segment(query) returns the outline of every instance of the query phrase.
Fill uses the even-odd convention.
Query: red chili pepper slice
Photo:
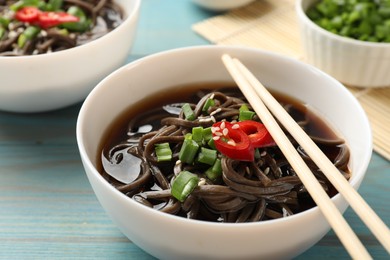
[[[29,6],[28,7],[24,7],[18,10],[15,14],[15,18],[20,21],[23,22],[25,22],[32,23],[37,21],[41,12],[38,8]]]
[[[264,125],[258,122],[250,120],[246,120],[238,123],[222,122],[213,123],[212,130],[214,143],[218,151],[232,159],[244,161],[253,161],[254,159],[255,148],[275,145],[274,141]]]
[[[42,12],[39,16],[38,21],[39,25],[43,28],[47,28],[57,26],[63,23],[70,22],[75,22],[79,21],[79,18],[77,17],[64,12]]]
[[[47,28],[57,26],[63,23],[72,22],[79,22],[79,17],[69,14],[65,12],[45,12],[38,9],[39,8],[28,6],[30,7],[24,7],[17,11],[15,15],[16,19],[22,22],[26,22],[37,25],[44,29]]]
[[[247,120],[236,123],[240,126],[240,130],[244,131],[248,136],[253,147],[257,148],[260,147],[265,147],[272,146],[276,145],[272,137],[264,125],[258,122],[251,120]]]
[[[248,136],[242,131],[235,129],[238,126],[234,126],[234,124],[227,122],[218,122],[213,125],[212,132],[213,130],[213,135],[214,143],[218,151],[230,158],[238,160],[247,161],[253,161],[254,157],[254,149],[251,144]]]

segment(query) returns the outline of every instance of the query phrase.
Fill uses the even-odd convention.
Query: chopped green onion
[[[86,17],[86,15],[84,11],[79,7],[75,5],[68,7],[67,13],[75,16],[80,17],[78,18]]]
[[[57,34],[58,33],[65,36],[69,35],[69,31],[66,29],[59,29],[61,30],[57,30]]]
[[[343,36],[365,41],[380,42],[388,42],[381,27],[390,19],[390,0],[318,0],[309,7],[307,11],[307,14],[310,19],[317,24],[330,32]],[[378,27],[380,31],[376,31]],[[389,35],[388,31],[385,35]]]
[[[4,27],[4,29],[7,28],[10,22],[10,19],[4,17],[0,17],[0,27]]]
[[[79,22],[70,22],[61,24],[61,27],[67,29],[71,31],[82,32],[86,31],[90,28],[91,24],[91,20],[87,18],[86,14],[85,13],[80,7],[76,6],[70,6],[68,10],[67,9],[67,13],[75,16],[79,18]]]
[[[379,39],[384,39],[386,36],[388,32],[390,36],[390,30],[386,30],[388,29],[386,27],[381,25],[377,25],[375,28],[375,36]]]
[[[222,175],[222,171],[221,160],[217,158],[214,163],[213,166],[208,169],[205,173],[208,178],[213,181],[215,180]]]
[[[197,158],[197,161],[203,163],[210,165],[213,165],[215,161],[217,158],[217,151],[215,150],[210,149],[202,147],[201,148]]]
[[[171,161],[172,157],[172,150],[171,150],[168,142],[165,143],[155,144],[155,152],[157,157],[157,161],[159,162],[166,161]]]
[[[251,120],[255,114],[255,112],[251,111],[240,111],[239,114],[239,121]]]
[[[20,34],[18,38],[17,43],[19,48],[23,48],[27,41],[28,41],[26,36],[24,34]]]
[[[23,48],[27,42],[28,41],[33,39],[37,36],[40,31],[40,28],[35,26],[28,26],[20,36],[19,34],[18,41],[18,46],[19,48]]]
[[[63,5],[63,0],[49,0],[48,5],[50,6],[51,10],[56,11],[61,9]]]
[[[27,27],[24,31],[23,34],[26,35],[27,39],[30,40],[36,37],[41,30],[39,27],[35,26],[31,26]]]
[[[172,184],[171,191],[172,196],[174,197],[181,202],[184,202],[185,200],[190,194],[198,185],[199,180],[198,176],[188,171],[181,171],[176,177],[173,182]]]
[[[10,8],[11,10],[16,12],[18,10],[24,6],[24,2],[23,1],[20,1],[16,2],[10,6]]]
[[[182,107],[182,110],[184,114],[186,120],[192,121],[195,120],[195,114],[191,107],[189,103],[185,103]]]
[[[185,139],[179,153],[179,160],[186,163],[191,164],[192,164],[199,148],[199,146],[197,142],[191,139]]]
[[[390,18],[390,5],[388,6],[380,6],[378,10],[378,13],[382,16],[386,18]]]
[[[247,105],[246,104],[242,104],[239,109],[239,111],[249,111],[249,109]]]
[[[254,157],[257,159],[259,159],[261,156],[259,149],[257,149],[259,148],[255,149],[255,153]]]
[[[215,150],[216,150],[216,145],[215,147],[214,139],[211,138],[207,143],[209,147]]]
[[[201,143],[203,139],[203,127],[199,126],[197,127],[193,127],[192,130],[192,139],[198,143]]]
[[[255,112],[249,110],[248,106],[245,104],[243,104],[239,109],[239,121],[251,120],[255,114]]]
[[[5,29],[2,27],[0,27],[0,41],[5,34]]]
[[[47,11],[48,4],[47,4],[43,1],[37,1],[36,3],[36,7],[41,10]]]
[[[46,5],[46,3],[44,1],[40,0],[20,0],[11,5],[10,8],[12,11],[16,11],[22,8],[22,7],[31,6],[37,7],[40,9],[45,7]]]
[[[211,127],[208,127],[203,129],[203,133],[202,133],[204,141],[208,142],[211,138],[212,140],[212,134]]]
[[[208,98],[205,103],[202,109],[202,112],[207,113],[209,108],[215,105],[215,103],[214,99]]]
[[[212,134],[211,127],[204,128],[201,126],[197,126],[199,127],[193,127],[192,130],[192,136],[191,134],[192,140],[193,140],[197,142],[197,143],[201,145],[205,145],[211,138],[212,140]]]
[[[45,3],[45,1],[41,0],[22,0],[22,1],[24,4],[24,6],[38,6],[42,4],[43,3]]]

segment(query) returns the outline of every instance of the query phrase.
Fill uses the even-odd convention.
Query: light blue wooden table
[[[153,259],[123,236],[110,220],[97,201],[84,173],[78,152],[75,135],[76,120],[81,104],[77,104],[71,107],[53,112],[30,115],[22,114],[0,113],[0,259],[59,259],[63,258],[90,259]],[[200,9],[187,0],[144,0],[140,17],[139,27],[133,53],[128,57],[129,62],[149,54],[178,47],[209,44],[191,30],[191,25],[216,14]],[[389,201],[390,173],[390,163],[378,155],[374,153],[366,178],[361,186],[360,193],[385,222],[390,226],[390,205]],[[319,243],[296,259],[349,259],[348,255],[333,232],[331,230]],[[375,259],[389,259],[389,256],[363,224],[351,210],[347,210],[345,217]]]

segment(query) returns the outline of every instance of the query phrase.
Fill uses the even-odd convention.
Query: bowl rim
[[[264,221],[260,221],[248,223],[222,223],[190,219],[162,212],[145,206],[133,200],[118,190],[105,180],[95,167],[87,154],[83,137],[83,130],[85,127],[85,116],[88,112],[88,108],[93,101],[93,96],[103,88],[110,80],[118,75],[125,73],[132,67],[136,67],[140,63],[147,62],[163,55],[169,55],[173,53],[184,52],[206,49],[240,49],[265,55],[296,64],[293,66],[299,66],[304,67],[314,72],[320,74],[333,83],[341,87],[340,91],[351,98],[357,109],[362,113],[365,125],[367,125],[369,134],[367,137],[369,148],[364,157],[366,159],[360,164],[363,170],[361,179],[354,178],[348,182],[354,187],[359,180],[363,181],[369,163],[372,155],[372,136],[371,127],[365,112],[360,104],[350,91],[349,91],[338,81],[326,73],[311,65],[291,57],[270,51],[256,48],[240,46],[199,45],[201,46],[190,46],[177,48],[156,53],[143,57],[127,64],[116,70],[102,80],[89,94],[83,103],[78,116],[76,124],[76,137],[80,155],[83,162],[97,180],[100,183],[116,197],[131,204],[139,210],[159,216],[163,218],[167,221],[178,221],[181,223],[192,223],[195,225],[199,225],[222,229],[227,228],[235,229],[236,228],[251,228],[264,225],[268,226],[275,225],[316,213],[321,212],[318,206],[309,209],[285,218],[275,219]],[[334,202],[341,199],[342,195],[338,193],[330,199]]]
[[[298,16],[301,20],[302,21],[311,28],[318,31],[320,33],[321,33],[334,40],[342,42],[346,44],[350,44],[358,46],[363,46],[369,48],[390,48],[390,43],[380,42],[372,42],[364,41],[352,38],[350,38],[333,33],[321,27],[315,23],[307,16],[306,12],[307,11],[303,9],[303,2],[310,1],[312,0],[298,0],[295,5],[295,9]],[[319,0],[313,0],[313,2],[317,1]]]
[[[12,60],[29,59],[29,60],[34,59],[38,60],[43,59],[48,59],[52,57],[66,55],[72,55],[76,54],[86,48],[90,48],[92,44],[92,46],[97,44],[106,38],[112,33],[118,30],[131,24],[136,16],[140,8],[141,4],[141,0],[132,0],[134,3],[134,7],[127,13],[125,18],[121,24],[109,32],[100,37],[96,39],[81,45],[71,48],[55,52],[47,53],[37,55],[33,55],[11,56],[13,57],[5,56],[0,56],[0,63],[3,59],[6,63],[8,60]],[[121,5],[122,9],[124,7]],[[115,1],[117,0],[112,0]],[[126,10],[128,9],[123,9]]]

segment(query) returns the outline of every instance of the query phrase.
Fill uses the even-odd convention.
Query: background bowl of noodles
[[[65,107],[83,100],[94,86],[107,75],[125,63],[133,43],[138,17],[140,5],[140,0],[115,0],[114,2],[122,9],[124,17],[120,25],[108,33],[87,43],[65,50],[37,55],[7,56],[0,56],[0,110],[15,112],[41,112]]]
[[[301,62],[272,53],[260,50],[239,47],[206,46],[202,47],[191,47],[169,51],[146,57],[123,67],[102,80],[86,99],[80,112],[77,124],[77,139],[82,161],[89,180],[100,203],[114,222],[127,237],[145,251],[156,257],[166,259],[191,259],[210,258],[235,259],[256,258],[269,259],[292,258],[303,252],[320,240],[331,228],[317,207],[284,218],[250,223],[218,223],[184,218],[161,212],[147,207],[133,200],[113,187],[98,171],[101,157],[101,144],[112,122],[130,106],[140,101],[149,102],[148,96],[173,86],[192,85],[202,83],[210,84],[224,82],[232,84],[232,80],[221,61],[222,54],[227,53],[240,59],[270,89],[282,92],[310,105],[316,111],[345,139],[351,154],[349,165],[352,174],[350,180],[351,185],[357,189],[362,181],[371,156],[372,142],[370,128],[366,115],[357,101],[339,82],[315,68]],[[343,213],[348,205],[340,195],[335,195],[332,200]]]

